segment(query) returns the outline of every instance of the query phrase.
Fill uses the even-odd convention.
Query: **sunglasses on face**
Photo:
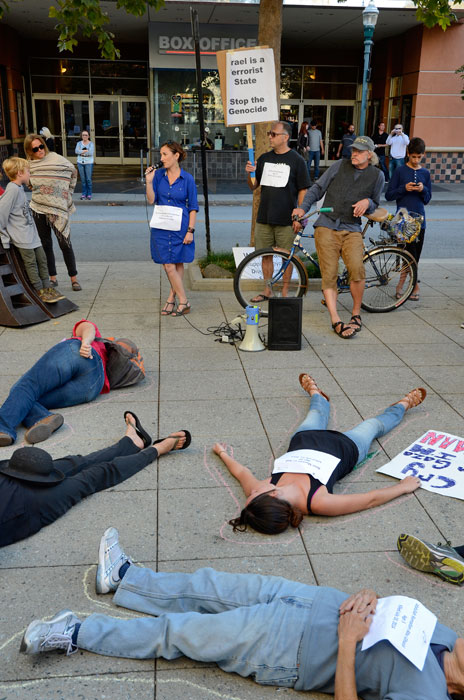
[[[273,137],[273,138],[277,136],[285,134],[283,133],[285,132],[281,132],[267,131],[267,135]]]
[[[36,147],[32,148],[32,152],[35,153],[36,153],[40,150],[44,150],[45,148],[46,147],[42,144]]]

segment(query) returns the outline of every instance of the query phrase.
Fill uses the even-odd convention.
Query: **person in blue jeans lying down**
[[[332,516],[354,513],[387,503],[403,494],[412,492],[421,486],[420,478],[409,476],[394,485],[360,494],[336,495],[332,493],[334,484],[365,459],[372,441],[386,434],[400,423],[406,411],[422,403],[426,396],[426,390],[422,388],[413,389],[402,399],[386,409],[376,417],[364,421],[351,430],[343,433],[327,429],[330,409],[329,397],[319,389],[314,379],[309,374],[301,374],[299,379],[302,387],[311,397],[309,412],[304,420],[292,436],[285,460],[285,468],[280,471],[275,465],[272,477],[259,481],[247,467],[240,464],[226,452],[224,443],[216,443],[213,447],[214,452],[220,457],[230,472],[239,482],[246,497],[245,506],[238,517],[228,521],[234,530],[245,531],[248,526],[264,534],[278,534],[284,532],[289,526],[298,527],[304,516],[309,514]],[[310,473],[311,467],[302,470],[301,461],[307,459],[309,463],[312,459],[304,453],[309,450],[313,451],[311,457],[321,461],[332,461],[334,468],[325,484]],[[290,453],[300,451],[295,460]],[[292,458],[294,464],[299,463],[292,471]]]
[[[140,659],[164,658],[169,660],[183,656],[206,663],[215,662],[224,671],[252,678],[259,684],[336,694],[334,700],[357,700],[358,695],[365,700],[449,700],[451,693],[464,694],[464,640],[453,631],[437,622],[421,672],[385,639],[365,651],[361,651],[361,641],[368,632],[377,603],[376,593],[368,588],[350,596],[333,588],[308,585],[273,576],[217,572],[211,568],[200,569],[193,573],[161,573],[134,565],[119,544],[118,530],[110,526],[101,538],[96,579],[96,593],[116,592],[113,599],[116,605],[154,616],[123,619],[97,613],[82,620],[69,609],[63,610],[50,619],[31,621],[23,636],[19,651],[32,655],[44,652],[60,650],[69,655],[80,649],[107,656]]]

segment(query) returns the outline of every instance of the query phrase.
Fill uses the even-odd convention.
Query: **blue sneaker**
[[[28,654],[35,654],[52,650],[64,650],[68,656],[74,653],[79,649],[72,642],[72,636],[76,623],[82,623],[71,610],[66,609],[58,613],[48,621],[42,620],[36,620],[30,623],[23,636],[20,647],[20,652]]]
[[[132,561],[123,551],[119,543],[119,535],[116,528],[110,527],[104,533],[100,541],[98,567],[96,577],[96,593],[105,594],[117,589],[121,580],[119,573],[120,567],[127,562],[132,563]]]

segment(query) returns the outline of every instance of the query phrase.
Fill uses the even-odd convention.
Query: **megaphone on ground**
[[[243,340],[239,347],[239,350],[244,351],[261,351],[265,350],[265,347],[258,335],[259,313],[259,307],[255,305],[246,307],[246,332]]]

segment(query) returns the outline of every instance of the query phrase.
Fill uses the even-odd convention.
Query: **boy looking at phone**
[[[55,289],[51,288],[46,257],[24,192],[23,185],[29,183],[30,174],[28,161],[22,158],[13,157],[3,161],[3,169],[10,180],[4,193],[0,198],[0,237],[3,247],[8,249],[11,242],[15,245],[22,258],[27,276],[32,285],[36,289],[41,300],[46,303],[55,303],[65,297]]]
[[[396,169],[389,183],[385,196],[387,201],[396,200],[397,210],[403,206],[410,212],[421,214],[423,218],[423,222],[419,236],[413,241],[405,245],[406,250],[410,252],[418,264],[424,241],[426,223],[425,218],[425,206],[430,200],[432,195],[430,174],[428,170],[420,165],[425,153],[426,147],[424,140],[417,137],[410,140],[407,150],[408,156],[408,163]],[[413,301],[419,301],[419,279],[409,299]]]

